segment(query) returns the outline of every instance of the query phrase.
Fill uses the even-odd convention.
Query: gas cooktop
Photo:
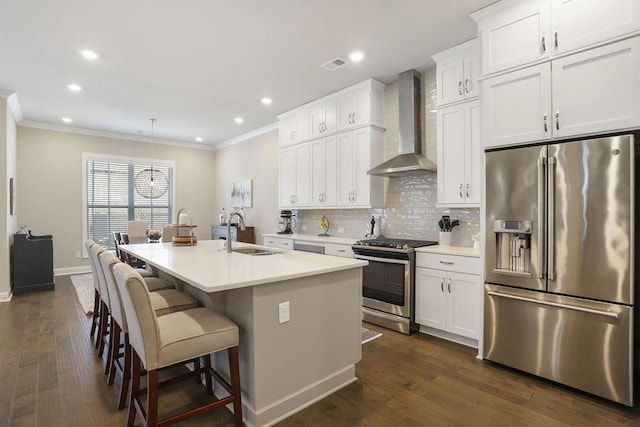
[[[417,240],[405,239],[381,238],[375,238],[373,239],[367,239],[361,240],[355,243],[355,245],[360,246],[374,247],[383,248],[406,249],[410,249],[427,246],[436,245],[439,243],[436,241]]]

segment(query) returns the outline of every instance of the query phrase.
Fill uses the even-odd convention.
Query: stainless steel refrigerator
[[[484,358],[630,406],[634,404],[635,351],[636,342],[635,325],[636,259],[635,160],[638,147],[633,135],[620,136],[492,151],[486,152],[486,249],[484,329]]]

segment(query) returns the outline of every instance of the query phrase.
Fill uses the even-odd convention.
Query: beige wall
[[[80,267],[88,267],[88,259],[76,259],[76,252],[81,251],[84,239],[82,232],[83,199],[82,178],[83,169],[82,152],[144,158],[151,158],[151,144],[143,142],[23,127],[19,127],[17,134],[18,144],[17,148],[18,168],[17,190],[19,210],[18,224],[26,224],[34,234],[52,234],[54,243],[54,266],[57,273],[72,272]],[[195,232],[200,240],[210,238],[209,226],[217,215],[214,200],[215,163],[216,153],[212,151],[164,145],[155,142],[153,158],[175,161],[175,209],[188,208],[192,213],[194,224],[199,225]]]
[[[262,234],[276,231],[275,222],[279,214],[278,199],[278,130],[276,129],[267,133],[220,150],[216,151],[215,165],[216,177],[214,186],[216,214],[223,205],[229,214],[231,207],[231,188],[233,182],[252,180],[252,207],[245,208],[246,216],[246,225],[256,227],[256,243],[262,244]]]
[[[0,157],[3,161],[0,164],[0,180],[2,183],[0,187],[0,222],[4,231],[0,232],[0,239],[6,243],[0,246],[0,301],[9,299],[11,294],[10,273],[10,246],[13,241],[13,235],[17,229],[16,224],[16,215],[9,215],[9,179],[16,176],[16,123],[8,104],[9,97],[0,97]]]

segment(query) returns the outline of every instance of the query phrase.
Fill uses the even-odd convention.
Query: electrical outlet
[[[344,228],[342,227],[338,227],[338,233],[344,233]]]
[[[75,253],[75,257],[76,259],[80,259],[81,257],[81,253],[80,251],[76,251]]]
[[[307,231],[308,227],[306,225],[302,225],[302,231]]]
[[[290,305],[289,301],[285,301],[287,302],[280,303],[279,306],[279,324],[282,324],[290,321]]]

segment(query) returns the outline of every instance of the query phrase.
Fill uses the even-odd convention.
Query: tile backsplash
[[[385,186],[385,208],[371,209],[296,210],[296,232],[300,233],[317,234],[321,233],[319,219],[324,215],[329,219],[330,225],[329,235],[335,236],[361,238],[370,231],[370,223],[372,215],[376,218],[376,222],[381,221],[381,230],[384,235],[391,238],[438,240],[438,221],[443,214],[460,220],[460,226],[454,228],[452,235],[452,244],[459,246],[473,246],[473,236],[479,233],[480,213],[478,208],[459,209],[437,208],[437,173],[429,172],[389,178]],[[436,92],[437,87],[435,69],[422,74],[423,102],[423,129],[422,152],[435,163],[437,159]],[[398,154],[398,82],[386,86],[384,95],[385,127],[385,160]],[[338,232],[339,228],[344,229],[343,233]]]
[[[375,209],[303,210],[294,211],[296,215],[296,232],[307,234],[318,234],[322,232],[318,221],[324,215],[329,219],[330,225],[329,234],[333,236],[361,238],[370,231],[370,223],[372,215],[376,218],[376,222],[380,224],[382,233],[387,237],[396,238],[430,240],[438,240],[438,221],[442,215],[449,215],[452,219],[460,219],[460,226],[454,228],[452,235],[452,245],[461,246],[473,246],[473,235],[479,232],[479,208],[460,209],[440,208],[436,207],[437,186],[436,173],[428,173],[399,177],[389,178],[386,194],[386,208]],[[344,229],[344,233],[339,233],[338,229]]]

